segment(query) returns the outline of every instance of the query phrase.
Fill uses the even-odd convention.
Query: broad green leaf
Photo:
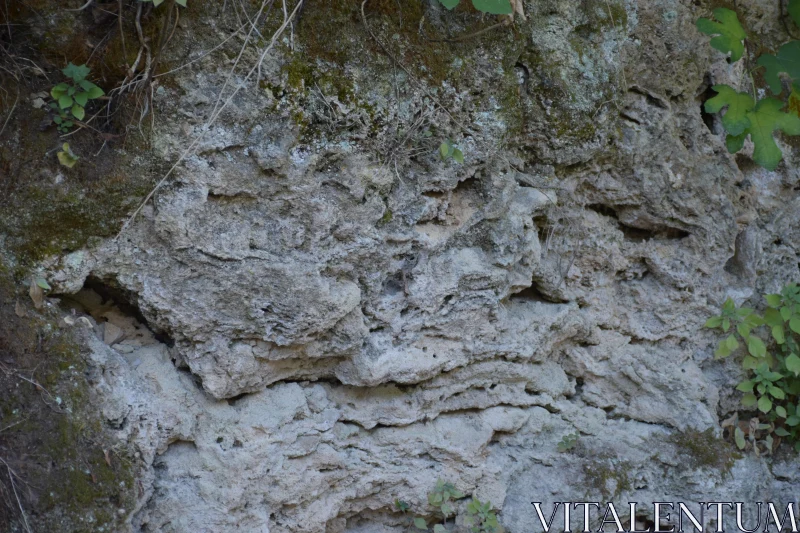
[[[748,350],[751,355],[758,358],[763,358],[766,354],[766,348],[764,342],[760,338],[755,336],[751,336],[748,340]]]
[[[782,326],[772,326],[772,335],[775,340],[778,344],[783,344],[785,341],[785,337],[784,330]]]
[[[789,320],[789,325],[790,329],[796,333],[800,333],[800,317],[794,316]]]
[[[45,290],[51,290],[51,287],[46,280],[46,279],[39,277],[41,278],[36,278],[35,281],[36,285]]]
[[[780,308],[780,314],[784,322],[789,320],[792,314],[792,310],[788,306],[784,306]]]
[[[453,9],[459,4],[460,0],[439,0],[439,1],[446,9],[451,10]]]
[[[735,430],[735,438],[736,444],[737,446],[740,450],[745,448],[745,436],[743,431],[741,428],[737,427]]]
[[[163,3],[165,1],[163,0],[152,0],[153,3],[155,7],[157,7]]]
[[[739,21],[735,12],[725,8],[718,8],[713,10],[713,16],[716,21],[705,18],[700,18],[696,23],[698,30],[707,35],[712,36],[717,35],[711,39],[710,43],[712,47],[726,54],[730,51],[732,63],[738,61],[742,56],[744,49],[743,40],[746,39],[746,34]]]
[[[773,308],[769,308],[765,310],[764,317],[766,324],[772,326],[783,325],[784,321],[778,309]]]
[[[497,15],[506,15],[514,13],[510,0],[472,0],[473,6],[479,11],[486,13]]]
[[[742,368],[748,370],[756,368],[758,365],[759,359],[757,359],[748,354],[743,359],[742,364]]]
[[[95,86],[87,90],[89,99],[96,99],[104,95],[105,94],[103,90],[99,87]]]
[[[705,324],[704,327],[709,328],[715,328],[720,326],[722,322],[722,317],[718,316],[716,316],[708,319]]]
[[[94,87],[96,87],[97,86],[93,83],[87,80],[82,80],[78,82],[79,86],[85,91],[89,91],[90,90]]]
[[[65,94],[58,98],[59,108],[64,109],[71,107],[74,103],[73,98]]]
[[[66,83],[60,83],[51,89],[50,93],[53,99],[58,100],[61,96],[65,94],[69,87]]]
[[[88,101],[88,93],[86,92],[82,92],[74,95],[74,99],[77,104],[81,106],[86,106],[86,105]]]
[[[746,114],[755,107],[755,103],[753,99],[749,94],[736,91],[728,85],[715,85],[711,88],[718,93],[715,97],[711,98],[704,103],[705,111],[709,113],[717,113],[727,106],[727,110],[722,119],[722,123],[726,131],[730,134],[735,136],[742,134],[750,125],[750,121]]]
[[[753,160],[758,164],[768,170],[774,170],[782,159],[782,154],[773,137],[773,133],[778,130],[791,135],[800,135],[800,117],[781,112],[785,103],[773,98],[766,98],[759,101],[755,108],[747,113],[750,125],[742,135],[749,134],[754,144]],[[738,140],[735,146],[741,147],[737,137],[733,137],[729,135],[727,140],[729,152],[732,147],[729,141],[733,138]]]
[[[445,160],[452,155],[454,148],[452,144],[448,141],[445,141],[440,144],[439,151],[441,159]]]
[[[745,407],[750,407],[756,404],[756,397],[753,393],[748,393],[743,396],[742,401],[742,405]]]
[[[726,345],[730,352],[732,352],[738,348],[739,344],[734,335],[729,335],[725,340]]]
[[[83,107],[77,104],[76,104],[72,106],[71,110],[72,114],[75,118],[82,121],[85,115],[85,111]]]
[[[726,340],[723,340],[717,349],[714,353],[715,359],[719,359],[728,357],[731,353],[731,350],[728,348]]]
[[[775,434],[781,437],[785,437],[790,435],[790,432],[789,432],[785,429],[781,427],[775,429]],[[776,408],[777,412],[778,408]]]
[[[782,300],[781,295],[777,294],[769,294],[765,296],[765,298],[769,306],[773,308],[777,308],[781,303]]]
[[[769,387],[769,394],[773,397],[780,400],[785,399],[785,394],[783,390],[778,387],[774,386],[770,386],[772,387]]]
[[[459,149],[454,149],[452,156],[454,160],[460,164],[463,164],[464,160],[463,152]]]
[[[786,73],[794,80],[800,79],[800,41],[790,41],[779,48],[777,55],[767,54],[762,54],[758,59],[757,64],[765,67],[766,71],[764,77],[773,93],[779,94],[782,89],[780,78],[780,73]]]
[[[788,12],[792,19],[796,25],[800,26],[800,0],[789,0],[788,7]]]
[[[786,421],[786,424],[790,426],[795,426],[799,424],[800,424],[800,417],[794,416],[789,416]]]
[[[775,409],[777,415],[782,418],[786,418],[787,414],[786,409],[782,406],[777,406]],[[784,436],[786,435],[782,435],[780,436]]]
[[[90,72],[90,68],[86,67],[86,64],[77,66],[70,62],[66,68],[62,69],[63,74],[68,77],[73,79],[75,82],[79,82],[87,77]]]
[[[730,328],[730,321],[728,318],[724,318],[722,322],[722,327],[723,331],[727,333],[727,332]]]
[[[746,341],[749,336],[751,331],[751,326],[748,326],[750,325],[743,323],[741,323],[737,325],[737,331],[741,337],[742,336]]]
[[[417,529],[426,530],[427,530],[427,524],[425,520],[423,518],[419,517],[415,517],[414,520],[414,524]]]
[[[187,8],[187,0],[175,0],[175,3],[185,8],[186,6]]]
[[[745,381],[741,383],[736,387],[738,391],[745,392],[752,392],[754,386],[754,382],[750,381]]]
[[[800,374],[800,357],[793,353],[786,358],[785,363],[786,368],[796,376]]]
[[[759,383],[756,387],[756,390],[760,396],[766,393],[766,387],[763,383]]]
[[[758,408],[761,412],[766,413],[770,411],[772,407],[772,401],[766,396],[761,396],[758,401]]]
[[[447,533],[447,531],[443,525],[441,524],[436,524],[434,527],[434,533]]]
[[[59,116],[55,116],[54,118],[53,116],[53,121],[57,124],[61,124],[63,121],[63,119]]]

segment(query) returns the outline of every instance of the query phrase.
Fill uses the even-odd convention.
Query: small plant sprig
[[[472,0],[473,6],[479,11],[485,13],[497,15],[508,15],[513,13],[514,11],[511,0]],[[438,0],[446,9],[451,10],[455,8],[460,2],[460,0]]]
[[[787,99],[794,109],[800,101],[800,41],[790,41],[780,48],[777,55],[763,54],[757,60],[758,67],[750,72],[753,94],[738,92],[728,85],[720,84],[711,87],[718,95],[705,101],[704,108],[707,113],[718,113],[727,108],[721,121],[726,133],[726,147],[730,153],[736,153],[743,148],[745,140],[749,135],[754,145],[753,160],[767,170],[774,171],[784,156],[774,139],[775,132],[781,131],[788,135],[800,135],[800,118],[795,112],[784,113],[785,100],[771,97],[758,99],[752,73],[759,67],[765,67],[764,77],[772,93],[778,96],[783,92],[780,76],[783,72],[792,80],[792,89]],[[723,53],[730,54],[730,60],[735,63],[741,59],[745,50],[744,41],[748,38],[735,12],[725,8],[713,9],[713,19],[701,18],[696,23],[698,30],[712,37],[710,45]],[[796,25],[800,26],[800,0],[790,0],[788,10]]]
[[[434,506],[441,515],[442,523],[432,524],[432,533],[449,533],[453,531],[460,531],[464,529],[447,529],[447,519],[451,516],[455,516],[456,512],[454,502],[465,497],[464,493],[458,491],[452,483],[438,480],[434,490],[428,494],[428,501],[430,505]],[[472,500],[466,505],[466,515],[462,522],[470,533],[503,533],[504,529],[500,524],[490,502],[482,502],[473,496]],[[431,527],[423,517],[410,515],[408,525],[409,530],[412,526],[419,531],[431,532]],[[410,506],[407,502],[400,500],[395,500],[395,506],[402,514],[409,514]]]
[[[462,165],[464,161],[464,154],[450,139],[446,139],[440,144],[439,151],[439,155],[443,162],[452,159]]]
[[[97,99],[104,95],[103,90],[93,83],[86,79],[90,72],[89,68],[84,65],[77,66],[70,62],[66,68],[62,69],[63,74],[71,80],[71,82],[63,82],[51,88],[51,95],[54,101],[50,103],[50,107],[58,114],[52,119],[58,126],[59,132],[66,133],[74,124],[74,119],[81,121],[85,116],[85,107],[89,100]]]
[[[574,448],[580,436],[576,433],[572,433],[563,437],[561,441],[558,443],[557,448],[559,452],[566,452]]]
[[[725,358],[742,348],[744,352],[741,364],[748,377],[735,388],[744,394],[741,401],[744,408],[756,408],[766,420],[751,428],[751,438],[754,431],[768,431],[770,437],[768,441],[771,449],[773,442],[771,432],[794,444],[795,450],[800,451],[800,288],[795,284],[787,284],[779,294],[766,294],[767,307],[762,316],[749,308],[738,308],[730,298],[723,305],[721,314],[708,319],[704,327],[722,330],[727,336],[720,342],[714,358]],[[745,449],[744,429],[737,426],[735,432],[736,442],[740,449]]]

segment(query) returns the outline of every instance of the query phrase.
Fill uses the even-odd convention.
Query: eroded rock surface
[[[750,83],[694,30],[694,19],[709,12],[707,3],[652,0],[583,2],[555,0],[527,2],[528,20],[471,44],[452,46],[446,81],[410,77],[375,46],[352,5],[350,46],[373,53],[373,63],[351,57],[337,64],[313,53],[300,28],[295,51],[279,50],[263,65],[263,86],[243,90],[144,212],[122,236],[47,262],[47,277],[60,294],[77,294],[88,279],[122,293],[161,340],[130,341],[118,319],[91,345],[94,362],[105,369],[106,417],[141,451],[143,491],[130,521],[133,531],[286,532],[403,531],[405,520],[392,506],[398,498],[425,514],[427,492],[442,478],[495,503],[509,532],[522,533],[538,522],[530,501],[706,501],[713,493],[735,501],[791,501],[800,476],[791,453],[771,458],[735,457],[729,444],[718,440],[720,420],[736,409],[736,366],[713,361],[714,336],[700,327],[729,295],[739,302],[797,279],[800,223],[794,153],[775,174],[728,154],[714,118],[701,114],[702,97],[712,83]],[[175,74],[154,135],[172,161],[190,134],[201,132],[228,68],[207,59]],[[762,38],[779,42],[784,31],[774,10],[761,1],[743,10],[743,20]],[[392,38],[393,17],[366,8],[374,32],[402,59],[405,34]],[[186,24],[210,46],[221,33],[211,9]],[[473,14],[448,22],[442,10],[426,2],[425,12],[441,31],[459,32]],[[445,136],[461,143],[466,163],[440,162],[435,149]],[[582,435],[574,451],[559,454],[556,444],[570,432]],[[330,75],[346,80],[348,90],[335,93]],[[324,2],[309,2],[306,10],[327,10]],[[698,442],[717,454],[697,456]]]

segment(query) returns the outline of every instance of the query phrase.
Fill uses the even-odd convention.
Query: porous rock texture
[[[730,66],[693,24],[718,4],[685,0],[526,0],[527,18],[461,42],[428,44],[417,35],[418,26],[435,37],[456,37],[489,24],[464,6],[451,14],[428,0],[395,12],[377,0],[362,7],[360,2],[306,2],[298,26],[284,34],[257,74],[243,83],[270,37],[244,45],[240,68],[227,80],[242,39],[232,41],[230,56],[211,55],[170,75],[172,81],[155,92],[154,155],[172,164],[196,135],[202,140],[122,235],[42,262],[41,269],[56,293],[92,303],[84,284],[106,287],[137,309],[137,320],[117,309],[105,313],[106,336],[87,335],[92,361],[101,371],[102,413],[119,438],[139,449],[141,492],[127,525],[136,532],[401,532],[408,524],[393,502],[404,499],[418,515],[432,514],[425,496],[440,478],[493,503],[509,533],[533,531],[538,523],[531,501],[640,501],[794,501],[800,471],[794,454],[785,449],[768,458],[737,454],[721,437],[720,421],[740,408],[734,386],[740,376],[736,361],[714,361],[715,334],[701,327],[727,297],[758,304],[760,295],[797,280],[800,226],[796,153],[782,140],[786,161],[774,173],[758,168],[745,155],[729,156],[717,118],[702,113],[710,84],[750,85],[741,66]],[[223,5],[189,4],[199,12],[180,24],[176,43],[205,51],[225,38]],[[750,34],[770,47],[787,39],[776,2],[754,1],[737,9]],[[245,84],[221,115],[203,132],[225,84]],[[447,138],[464,150],[465,162],[441,161],[436,149]],[[562,454],[556,444],[571,432],[581,435],[575,448]]]

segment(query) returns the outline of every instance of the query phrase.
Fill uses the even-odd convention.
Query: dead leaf
[[[33,279],[30,285],[29,294],[33,302],[36,309],[41,309],[44,304],[44,291]]]
[[[112,466],[110,456],[109,450],[108,449],[104,449],[103,451],[106,463],[110,467]]]
[[[24,308],[18,299],[15,304],[15,313],[18,317],[22,318],[26,318],[26,313]]]

